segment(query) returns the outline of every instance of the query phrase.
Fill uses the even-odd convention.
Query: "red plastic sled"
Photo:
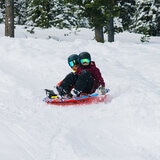
[[[46,97],[45,99],[44,97],[44,101],[48,104],[63,106],[74,105],[79,105],[88,104],[95,103],[106,102],[107,98],[107,95],[100,95],[96,93],[94,93],[90,95],[83,95],[83,96],[70,99],[66,99],[54,98],[54,99]]]

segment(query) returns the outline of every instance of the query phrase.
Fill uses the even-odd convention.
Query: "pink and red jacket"
[[[91,90],[95,91],[100,85],[103,87],[105,87],[105,83],[100,71],[96,66],[95,62],[93,61],[91,61],[90,65],[85,68],[79,67],[76,71],[75,73],[79,75],[79,73],[80,75],[82,71],[85,70],[91,73],[92,77],[93,77],[95,82],[94,83],[93,89]]]

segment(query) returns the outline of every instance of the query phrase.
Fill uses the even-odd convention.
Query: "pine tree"
[[[27,22],[25,22],[29,25],[30,25],[43,28],[48,28],[52,25],[50,25],[51,15],[50,13],[52,6],[53,8],[52,4],[52,0],[28,0],[27,15]]]
[[[27,19],[26,15],[27,17],[27,5],[26,0],[14,0],[14,10],[15,20],[15,24],[24,25]]]
[[[116,2],[115,4],[114,0],[107,0],[109,1],[103,0],[66,0],[66,1],[71,3],[74,5],[78,5],[79,7],[80,13],[80,17],[84,17],[87,18],[88,22],[89,22],[89,26],[95,30],[95,39],[99,42],[104,42],[103,30],[104,26],[108,26],[109,22],[110,19],[114,18],[116,11],[115,13],[116,7]],[[108,27],[106,28],[109,29]]]
[[[132,23],[132,19],[136,10],[136,1],[134,0],[125,0],[123,1],[119,0],[118,2],[119,14],[118,19],[122,26],[123,27],[120,27],[118,26],[116,31],[118,32],[121,31],[129,30],[130,26]]]
[[[65,0],[40,0],[42,1],[36,0],[27,0],[29,1],[27,9],[28,16],[26,24],[38,27],[46,28],[54,26],[54,27],[61,28],[70,28],[73,26],[80,26],[80,24],[77,15],[77,7],[65,2]]]
[[[5,0],[1,0],[0,3],[0,23],[4,22],[4,20],[5,14],[4,16],[5,12]]]
[[[57,0],[59,1],[55,1],[54,6],[51,11],[52,18],[51,22],[52,26],[59,28],[67,28],[71,29],[73,27],[78,27],[82,26],[81,23],[78,18],[77,8],[79,7],[75,6],[71,5],[73,4],[68,3],[67,4],[65,0]]]
[[[158,16],[157,18],[158,9],[155,5],[153,1],[141,1],[143,2],[139,2],[135,5],[137,5],[137,9],[133,18],[133,21],[131,27],[130,27],[133,32],[144,34],[146,37],[151,36],[155,36],[157,31]]]

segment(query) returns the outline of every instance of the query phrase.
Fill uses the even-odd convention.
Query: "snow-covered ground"
[[[93,40],[94,34],[91,30],[83,29],[77,31],[59,30],[54,28],[46,30],[36,29],[34,34],[30,34],[20,26],[16,26],[15,38],[10,38],[4,37],[4,25],[0,25],[0,125],[0,159],[3,160],[160,160],[160,58],[160,37],[151,37],[150,43],[139,43],[140,35],[127,33],[123,33],[115,35],[115,42],[111,43],[106,42],[102,44]],[[108,103],[104,103],[82,106],[58,107],[47,105],[42,101],[45,95],[43,89],[48,88],[53,89],[57,82],[61,80],[65,75],[71,71],[67,63],[67,57],[74,53],[78,54],[84,51],[88,51],[100,69],[105,80],[107,88],[111,90],[108,96]]]

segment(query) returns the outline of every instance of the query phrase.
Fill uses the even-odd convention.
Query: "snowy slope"
[[[3,36],[4,25],[0,25],[0,109],[0,159],[5,160],[89,160],[160,160],[160,93],[160,37],[152,37],[150,43],[140,43],[139,40],[140,35],[125,33],[115,35],[115,43],[98,43],[93,40],[94,35],[92,31],[84,29],[80,31],[73,31],[53,29],[44,30],[40,29],[36,29],[35,34],[31,35],[24,30],[22,26],[16,26],[16,38],[7,38]],[[53,89],[55,84],[71,71],[67,63],[67,57],[74,53],[78,54],[83,51],[91,52],[92,58],[100,69],[105,80],[107,88],[111,89],[108,103],[95,104],[86,106],[74,107],[57,107],[46,105],[42,100],[45,95],[43,88],[49,88]]]

